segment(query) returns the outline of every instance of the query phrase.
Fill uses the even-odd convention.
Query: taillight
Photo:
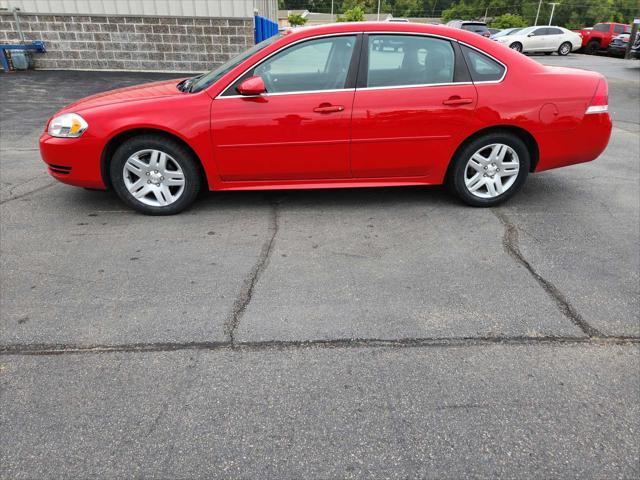
[[[586,111],[586,114],[604,113],[608,112],[608,87],[607,83],[605,79],[601,79],[598,84],[596,91]]]

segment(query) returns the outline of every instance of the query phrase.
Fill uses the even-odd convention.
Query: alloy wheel
[[[498,197],[511,188],[517,179],[520,167],[519,157],[513,148],[505,144],[498,143],[484,146],[475,152],[467,162],[464,172],[464,179],[467,190],[476,197],[485,199]]]
[[[183,194],[185,187],[185,175],[179,163],[170,155],[159,150],[151,149],[144,149],[136,152],[129,156],[123,167],[123,177],[125,186],[131,195],[138,201],[146,205],[157,207],[167,206],[176,202]]]

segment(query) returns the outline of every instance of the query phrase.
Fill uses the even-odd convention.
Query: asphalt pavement
[[[0,76],[0,423],[1,478],[532,478],[637,478],[640,474],[640,317],[639,313],[640,229],[640,63],[599,56],[533,57],[544,63],[596,70],[608,77],[614,130],[609,147],[597,161],[530,176],[522,192],[498,209],[466,208],[441,187],[208,193],[183,215],[145,218],[125,208],[112,193],[82,190],[57,183],[48,176],[37,152],[37,139],[48,117],[63,105],[92,93],[176,75],[102,72],[30,72]]]

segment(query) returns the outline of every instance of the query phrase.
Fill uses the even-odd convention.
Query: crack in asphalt
[[[252,298],[254,289],[262,273],[267,266],[275,243],[275,239],[279,229],[279,202],[275,201],[271,203],[271,213],[272,217],[269,229],[270,233],[269,237],[265,240],[256,263],[245,280],[242,288],[233,306],[231,313],[225,322],[224,327],[225,334],[228,338],[228,343],[233,347],[236,343],[236,332],[244,313]]]
[[[512,258],[525,267],[542,288],[554,302],[564,316],[567,318],[583,332],[591,338],[602,338],[605,336],[598,329],[589,324],[571,304],[564,294],[552,283],[541,275],[522,254],[519,247],[519,238],[518,227],[510,221],[504,213],[496,210],[491,210],[504,226],[503,246],[505,250]]]
[[[510,346],[527,345],[589,345],[596,346],[619,345],[633,345],[640,344],[640,336],[605,336],[595,337],[573,336],[489,336],[485,337],[415,337],[395,339],[351,338],[307,340],[279,340],[248,342],[233,342],[229,341],[213,342],[169,342],[147,343],[78,345],[70,344],[10,344],[0,345],[0,356],[25,355],[97,354],[104,353],[140,353],[169,352],[185,350],[229,351],[236,350],[251,351],[286,350],[319,348],[332,349],[368,348],[465,347],[500,345]]]
[[[57,183],[58,182],[55,181],[51,182],[51,183],[35,189],[24,193],[19,195],[14,196],[0,201],[0,205],[3,204],[22,198],[41,191],[51,187],[57,184]]]

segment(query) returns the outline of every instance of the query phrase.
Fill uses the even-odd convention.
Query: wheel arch
[[[200,173],[206,185],[208,179],[201,159],[189,143],[179,136],[164,129],[149,127],[127,129],[119,132],[109,139],[102,151],[100,162],[100,167],[102,179],[105,185],[108,189],[112,188],[111,180],[109,172],[110,163],[113,156],[118,147],[131,138],[141,135],[148,134],[159,135],[178,142],[188,149],[197,161],[199,166]]]
[[[524,142],[530,154],[530,172],[534,172],[539,160],[539,146],[532,134],[523,128],[511,125],[497,125],[485,128],[475,132],[464,139],[456,149],[449,161],[444,181],[448,181],[454,162],[454,160],[466,145],[478,138],[487,134],[499,132],[508,132],[514,134]]]

